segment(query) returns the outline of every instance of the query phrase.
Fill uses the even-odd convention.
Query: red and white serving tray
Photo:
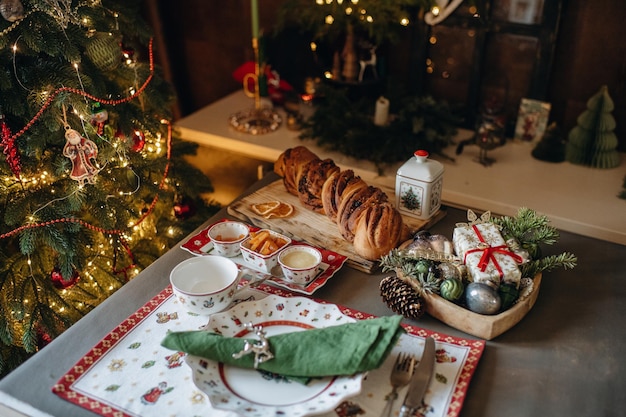
[[[188,313],[172,294],[170,285],[115,328],[74,365],[51,389],[59,397],[102,416],[129,417],[193,416],[236,417],[234,412],[214,409],[205,393],[198,389],[193,380],[193,372],[185,363],[186,354],[169,350],[159,345],[168,332],[201,329],[207,322],[208,318]],[[437,343],[437,360],[434,377],[425,398],[427,403],[426,417],[457,417],[461,411],[468,387],[485,347],[485,341],[454,337],[413,326],[404,325],[408,333],[403,335],[383,365],[378,369],[369,372],[363,382],[360,394],[346,399],[333,410],[321,415],[327,417],[347,415],[346,410],[358,411],[355,415],[379,415],[384,408],[386,396],[390,390],[389,375],[395,356],[401,351],[419,351],[425,337],[432,336]],[[297,294],[267,285],[261,285],[260,290],[247,290],[242,292],[240,301],[261,300],[269,293],[290,298]],[[358,320],[374,317],[369,314],[339,306],[341,313]]]
[[[269,281],[279,286],[295,292],[310,295],[325,284],[346,262],[348,257],[323,248],[315,247],[322,253],[322,263],[320,264],[319,271],[315,278],[306,285],[301,285],[285,280],[279,267],[269,277]],[[213,248],[213,244],[208,235],[208,230],[214,224],[211,224],[186,240],[180,247],[194,255],[199,256],[210,254]],[[246,263],[241,255],[229,259],[231,259],[240,266],[254,271],[257,279],[265,277],[270,274],[255,269],[253,265]],[[259,227],[248,225],[251,231],[259,231]],[[292,244],[307,244],[302,242],[292,241]]]

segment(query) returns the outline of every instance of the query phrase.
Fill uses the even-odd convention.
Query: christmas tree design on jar
[[[428,220],[436,214],[441,205],[441,195],[442,191],[444,167],[440,162],[430,159],[428,151],[422,150],[418,150],[414,153],[414,157],[410,159],[398,169],[396,176],[396,185],[395,189],[396,199],[396,207],[401,214],[423,220]]]

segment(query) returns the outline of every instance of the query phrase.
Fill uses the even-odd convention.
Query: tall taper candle
[[[259,25],[258,4],[258,0],[251,0],[251,10],[252,32],[252,38],[258,38],[259,32]]]

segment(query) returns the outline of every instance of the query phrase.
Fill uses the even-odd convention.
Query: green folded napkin
[[[312,378],[316,377],[350,375],[378,368],[383,362],[404,330],[400,325],[401,315],[359,321],[340,325],[275,335],[267,338],[274,357],[268,361],[258,364],[258,369],[284,376],[290,379],[305,383]],[[254,354],[248,354],[236,360],[232,355],[241,351],[247,339],[253,344],[257,339],[225,337],[218,334],[200,330],[201,331],[169,332],[161,343],[164,347],[241,368],[254,368]]]

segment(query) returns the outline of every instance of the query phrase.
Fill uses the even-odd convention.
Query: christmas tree
[[[2,158],[0,164],[0,374],[7,373],[118,289],[217,210],[217,206],[202,200],[201,194],[213,190],[210,181],[182,159],[196,150],[195,145],[176,140],[170,123],[173,92],[155,66],[150,29],[140,18],[139,1],[129,0],[0,0],[0,56],[3,63],[0,73],[0,117]]]
[[[569,133],[565,156],[566,160],[574,164],[585,165],[597,168],[613,168],[619,165],[620,159],[617,151],[618,139],[614,132],[616,126],[616,122],[612,114],[614,104],[608,92],[608,88],[604,86],[587,101],[587,109],[577,117],[577,124]]]

